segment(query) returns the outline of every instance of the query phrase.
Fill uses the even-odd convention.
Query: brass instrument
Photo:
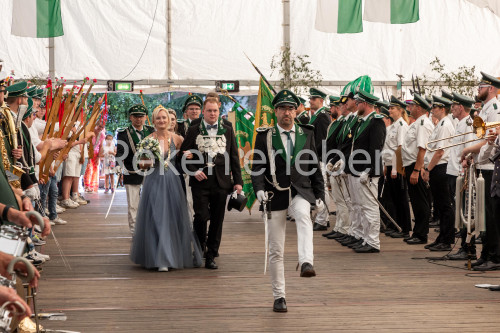
[[[3,131],[1,129],[0,132],[0,149],[2,156],[4,170],[11,170],[11,166],[8,155],[7,150],[5,146]],[[12,165],[12,173],[16,176],[20,178],[23,173],[24,175],[24,171],[19,167],[15,165]],[[9,182],[12,186],[16,188],[21,188],[20,179],[17,180],[11,181]]]
[[[492,129],[498,126],[500,126],[500,122],[491,122],[485,123],[481,117],[475,115],[473,122],[473,130],[465,133],[455,135],[440,139],[430,141],[426,143],[426,148],[429,152],[433,152],[441,149],[445,149],[464,144],[484,139],[486,134],[487,130]],[[429,149],[427,145],[440,141],[452,139],[456,137],[463,136],[470,134],[476,134],[477,139],[470,140],[450,145],[443,147],[433,149]]]

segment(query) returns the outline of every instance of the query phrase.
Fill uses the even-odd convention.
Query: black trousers
[[[413,213],[415,217],[415,224],[413,230],[412,236],[422,240],[427,241],[429,230],[429,220],[431,212],[429,198],[430,192],[420,175],[417,184],[413,185],[410,182],[410,177],[414,169],[415,163],[405,167],[406,179],[408,188],[408,192],[413,210]]]
[[[491,197],[491,183],[493,174],[493,170],[480,170],[485,181],[485,219],[486,233],[482,240],[482,245],[481,258],[498,263],[500,263],[500,221],[498,213],[499,211],[498,206],[499,202],[498,197]]]
[[[219,187],[215,175],[209,175],[207,180],[203,182],[208,182],[208,186],[200,187],[192,187],[193,207],[195,213],[194,216],[193,226],[199,241],[202,249],[206,249],[206,258],[213,259],[218,253],[221,240],[223,222],[224,218],[228,191]],[[207,223],[210,219],[210,224],[208,230],[208,238],[207,235]]]
[[[411,217],[409,205],[407,198],[407,185],[403,175],[398,174],[396,179],[391,178],[392,166],[388,166],[387,169],[384,191],[382,194],[385,208],[401,228],[403,233],[409,233],[411,230]],[[390,222],[390,229],[397,229]]]
[[[440,220],[440,232],[436,241],[438,243],[453,244],[455,239],[454,218],[454,213],[451,201],[451,196],[449,190],[449,182],[446,173],[447,164],[438,164],[430,172],[430,186],[433,196],[436,210],[437,207],[437,216]]]

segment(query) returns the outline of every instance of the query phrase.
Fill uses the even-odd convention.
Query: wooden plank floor
[[[39,310],[45,312],[65,312],[68,321],[41,321],[46,328],[71,330],[83,332],[231,332],[243,331],[260,332],[316,331],[381,332],[498,332],[500,328],[500,293],[473,287],[478,283],[500,284],[500,272],[466,274],[461,262],[445,262],[452,267],[439,266],[418,258],[432,255],[421,246],[409,246],[398,240],[381,236],[382,252],[378,254],[357,254],[334,241],[323,238],[319,232],[314,233],[316,278],[300,278],[295,269],[297,258],[295,225],[288,223],[285,260],[288,313],[280,314],[272,312],[273,299],[268,275],[263,275],[264,249],[263,226],[259,212],[227,213],[217,270],[213,271],[202,268],[167,272],[148,271],[134,265],[129,260],[128,255],[131,239],[128,230],[125,191],[118,190],[110,216],[103,220],[112,194],[87,195],[92,204],[65,213],[60,216],[70,222],[66,225],[54,227],[55,234],[62,247],[71,270],[64,265],[53,240],[41,249],[53,259],[45,264],[37,301]]]

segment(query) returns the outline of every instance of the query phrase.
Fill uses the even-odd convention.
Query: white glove
[[[326,166],[326,169],[330,172],[332,172],[334,167],[332,163],[328,162]]]
[[[342,170],[342,171],[344,170],[345,162],[341,159],[338,161],[337,161],[333,167],[334,172],[335,171]]]
[[[39,200],[41,198],[40,193],[40,189],[38,184],[34,184],[33,188],[34,186],[36,193],[36,195],[35,200]]]
[[[368,178],[368,173],[364,172],[362,174],[361,172],[360,179],[360,183],[363,184],[368,184],[369,176]]]
[[[36,200],[37,198],[36,199],[37,192],[34,186],[32,186],[24,191],[24,195],[25,195],[32,200]]]
[[[262,190],[258,190],[260,191],[257,191],[256,195],[258,200],[262,203],[263,201],[267,201],[268,200],[268,196],[266,192]]]
[[[323,210],[325,206],[323,200],[321,199],[316,199],[316,210],[319,212]]]

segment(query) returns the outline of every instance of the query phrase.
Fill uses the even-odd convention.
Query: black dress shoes
[[[327,237],[331,235],[333,235],[337,233],[336,231],[332,230],[332,231],[325,233],[322,234],[323,237]]]
[[[428,248],[433,247],[439,244],[439,243],[435,241],[431,243],[424,246],[425,249],[430,249]]]
[[[301,269],[300,277],[312,277],[316,276],[315,270],[314,270],[313,266],[309,263],[306,262],[302,264]]]
[[[466,251],[462,248],[460,248],[456,253],[448,255],[447,258],[449,260],[466,260],[468,259],[468,255]],[[473,254],[471,259],[476,259],[476,255],[474,254]]]
[[[287,312],[287,308],[285,298],[281,297],[283,298],[279,298],[274,301],[273,310],[275,312]]]
[[[379,253],[380,251],[380,250],[373,247],[367,244],[366,245],[359,248],[354,249],[355,252],[358,253]]]
[[[436,251],[434,252],[441,251],[448,251],[448,252],[452,250],[451,245],[449,244],[440,243],[436,245],[428,248],[431,251]]]
[[[353,248],[358,247],[364,243],[364,240],[362,239],[359,240],[353,243],[351,243],[347,245],[349,248]]]
[[[327,226],[324,226],[317,223],[314,223],[313,231],[323,231],[328,230]]]
[[[210,269],[218,269],[218,267],[215,262],[212,258],[206,258],[205,264],[205,268]]]
[[[409,237],[409,233],[398,232],[394,232],[389,235],[392,238],[404,238]]]
[[[425,244],[427,243],[427,240],[423,240],[419,238],[415,237],[413,237],[409,239],[405,242],[410,245]]]
[[[333,239],[337,240],[346,236],[345,234],[338,232],[336,234],[326,237],[329,239]]]
[[[497,286],[490,286],[488,289],[491,291],[500,291],[500,285],[495,285]]]
[[[346,241],[340,243],[344,246],[348,246],[349,244],[353,244],[358,242],[359,240],[354,237],[350,237],[352,238],[350,240],[346,240]]]
[[[473,267],[473,270],[476,271],[489,271],[500,270],[500,263],[495,263],[491,261],[485,261],[483,264]]]
[[[479,266],[486,262],[483,258],[480,257],[477,261],[471,263],[471,267],[474,267]],[[468,263],[465,263],[464,266],[468,267]]]

